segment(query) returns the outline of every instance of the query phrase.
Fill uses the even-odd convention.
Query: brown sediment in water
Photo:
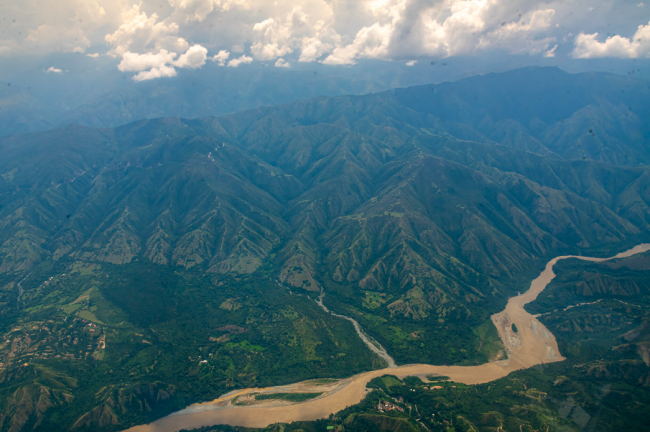
[[[366,384],[375,377],[390,374],[400,377],[419,375],[444,375],[457,382],[468,384],[481,384],[501,378],[514,371],[540,364],[564,360],[560,353],[554,336],[533,316],[524,310],[524,306],[535,300],[555,276],[553,267],[560,259],[573,258],[596,262],[617,258],[623,258],[650,250],[650,244],[643,244],[610,258],[596,258],[576,256],[559,256],[550,261],[543,272],[532,283],[526,292],[510,299],[504,311],[491,316],[508,353],[508,359],[475,366],[439,366],[418,364],[402,366],[367,372],[323,386],[310,381],[279,387],[260,389],[246,389],[230,393],[212,402],[195,405],[149,424],[130,428],[126,432],[173,432],[220,424],[248,427],[265,427],[270,424],[321,419],[360,402],[367,393]],[[326,391],[321,397],[304,402],[290,405],[282,404],[265,404],[261,406],[235,406],[230,403],[235,396],[255,392],[261,393],[274,392],[305,392],[310,391]],[[511,324],[517,325],[517,334],[512,333]]]

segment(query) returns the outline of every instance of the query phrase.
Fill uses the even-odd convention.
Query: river
[[[445,375],[454,381],[469,384],[481,384],[501,378],[514,371],[540,364],[564,360],[560,353],[554,336],[532,315],[525,311],[524,306],[535,300],[555,276],[553,267],[560,259],[575,258],[596,262],[617,258],[624,258],[650,250],[650,244],[642,244],[610,258],[596,258],[577,256],[561,256],[549,261],[542,273],[534,280],[526,292],[510,299],[503,311],[492,316],[492,320],[495,324],[508,353],[508,359],[475,366],[439,366],[422,364],[395,366],[359,374],[324,387],[312,382],[297,383],[293,385],[260,389],[243,389],[229,393],[211,402],[195,405],[146,425],[136,426],[126,431],[131,432],[174,432],[184,429],[190,429],[219,424],[248,427],[265,427],[270,424],[321,419],[361,401],[367,393],[366,384],[373,378],[387,374],[403,377],[417,375]],[[274,402],[255,406],[237,406],[230,403],[234,398],[248,393],[299,392],[313,391],[317,389],[326,391],[321,397],[301,403],[291,404]],[[372,343],[366,336],[365,343],[376,353],[382,357],[383,348]],[[356,321],[348,317],[337,315],[352,322],[363,340],[365,334]],[[322,292],[318,302],[324,310],[329,312],[322,302]],[[511,324],[516,324],[518,332],[512,333]]]

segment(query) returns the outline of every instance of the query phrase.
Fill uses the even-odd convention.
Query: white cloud
[[[99,53],[93,53],[91,54],[86,54],[88,57],[95,58],[95,59],[99,57]]]
[[[208,50],[200,45],[196,44],[191,47],[174,62],[174,66],[181,68],[188,68],[195,69],[199,68],[205,64],[207,58],[207,54]]]
[[[417,60],[409,60],[411,61],[407,61],[405,65],[408,66],[414,66],[417,62]]]
[[[220,50],[217,54],[213,56],[212,60],[213,62],[217,62],[220,66],[225,66],[225,64],[230,55],[230,52],[226,50]]]
[[[513,54],[530,54],[535,55],[547,51],[550,45],[555,42],[555,38],[549,37],[538,39],[529,37],[532,35],[536,35],[550,28],[552,23],[552,19],[555,13],[554,9],[546,9],[544,10],[536,10],[528,14],[522,16],[520,20],[502,25],[497,29],[489,32],[479,40],[479,47],[484,49],[488,48],[495,47],[505,50]]]
[[[113,46],[108,53],[114,57],[121,56],[126,52],[153,51],[164,49],[175,52],[185,51],[190,47],[185,39],[178,37],[179,27],[175,22],[165,20],[158,22],[158,16],[155,12],[150,16],[140,10],[140,5],[134,5],[129,9],[125,10],[122,15],[123,22],[115,32],[105,36],[105,41]]]
[[[332,52],[322,63],[333,65],[343,65],[354,64],[357,58],[387,58],[388,50],[391,37],[394,29],[391,25],[381,25],[376,23],[371,26],[362,28],[357,34],[352,44],[345,46],[338,46]]]
[[[360,29],[351,44],[338,44],[323,62],[329,64],[352,64],[361,58],[377,58],[389,60],[406,59],[416,57],[442,57],[473,54],[480,50],[499,49],[514,54],[540,54],[546,51],[555,40],[552,36],[538,37],[551,28],[555,9],[535,9],[533,3],[528,11],[520,12],[521,2],[507,2],[500,0],[444,0],[437,2],[422,0],[383,0],[370,3],[368,7],[377,21]]]
[[[185,21],[202,21],[215,10],[220,11],[229,11],[233,6],[240,5],[246,7],[250,6],[246,0],[168,0],[170,6],[175,7],[175,15],[184,17]]]
[[[251,51],[257,60],[263,61],[270,60],[283,56],[292,52],[293,50],[288,46],[280,46],[276,43],[263,44],[259,42],[251,46]]]
[[[317,60],[327,52],[331,51],[333,47],[333,44],[326,43],[315,37],[304,37],[301,42],[301,54],[298,61],[301,62],[312,62]]]
[[[552,58],[556,56],[555,52],[558,46],[557,43],[554,47],[544,52],[543,56],[548,58]]]
[[[141,81],[159,78],[166,77],[173,77],[177,75],[176,71],[173,67],[169,66],[162,65],[162,66],[153,68],[147,71],[142,71],[133,77],[133,81]]]
[[[140,81],[163,77],[172,77],[178,75],[174,67],[196,69],[204,65],[207,58],[207,49],[198,44],[191,47],[175,61],[178,54],[162,49],[157,53],[151,53],[140,54],[128,52],[124,53],[118,69],[124,72],[140,72],[132,78],[133,80]]]
[[[118,69],[123,72],[130,72],[143,71],[148,69],[165,67],[164,66],[173,62],[177,54],[175,53],[171,53],[163,49],[159,53],[155,54],[154,53],[138,54],[129,52],[123,53],[122,60],[118,66]]]
[[[196,44],[190,47],[186,40],[178,36],[179,26],[169,18],[161,21],[158,20],[158,16],[155,12],[149,16],[144,12],[140,10],[141,4],[124,11],[122,15],[123,22],[115,32],[105,36],[105,41],[112,46],[108,53],[114,57],[122,56],[122,60],[118,66],[119,71],[140,72],[132,78],[136,81],[140,81],[164,77],[172,77],[177,75],[175,67],[196,69],[202,67],[206,62],[208,50],[200,44]],[[178,52],[184,52],[179,57]]]
[[[279,58],[276,62],[274,66],[277,67],[289,68],[290,67],[290,63],[285,61],[283,58]]]
[[[632,38],[628,38],[617,35],[609,37],[603,42],[597,41],[598,33],[590,34],[581,33],[576,36],[575,41],[575,47],[572,53],[573,57],[578,58],[602,58],[606,57],[619,58],[631,58],[650,57],[650,21],[647,25],[640,25]]]
[[[248,64],[252,62],[254,58],[244,55],[240,57],[235,59],[230,60],[227,65],[229,67],[237,67],[241,64]]]
[[[42,24],[34,29],[30,29],[25,41],[28,45],[47,50],[63,52],[82,52],[90,46],[90,40],[87,38],[82,29],[76,27],[62,28],[46,24]]]
[[[300,62],[309,62],[317,60],[326,53],[332,50],[336,43],[340,43],[341,37],[333,28],[335,19],[332,5],[324,0],[304,0],[286,3],[292,7],[283,11],[279,10],[273,15],[258,22],[252,27],[252,37],[251,52],[256,60],[266,61],[282,57],[300,49]]]
[[[290,40],[291,36],[291,23],[282,23],[276,22],[273,18],[269,18],[261,22],[257,23],[253,26],[253,30],[258,41],[251,46],[251,51],[256,59],[262,61],[274,59],[290,53],[294,50],[287,44]]]
[[[118,21],[122,8],[122,0],[64,0],[53,2],[44,2],[40,0],[3,1],[0,6],[1,14],[7,21],[1,21],[3,34],[0,39],[0,53],[7,55],[42,55],[54,52],[83,52],[93,43],[98,41],[104,34],[99,29],[103,26],[113,27]]]
[[[51,67],[46,70],[46,73],[54,73],[61,74],[63,71],[60,69],[52,67]]]
[[[157,54],[162,50],[177,54],[176,61],[188,67],[201,64],[201,52],[189,50],[191,45],[198,45],[214,52],[240,53],[260,61],[278,60],[306,62],[320,61],[331,64],[353,64],[360,59],[372,58],[405,62],[413,59],[467,55],[496,50],[517,54],[555,56],[554,46],[570,33],[578,34],[574,56],[644,56],[644,42],[623,34],[625,24],[637,19],[645,3],[607,0],[589,0],[588,4],[562,0],[276,0],[134,0],[61,0],[54,2],[39,0],[10,0],[10,7],[5,3],[4,12],[17,19],[0,38],[0,55],[41,54],[52,52],[85,52],[103,42],[108,44],[108,54],[119,59],[126,53]],[[607,40],[597,39],[596,31],[602,34],[612,32],[620,34]],[[209,57],[216,63],[226,65],[231,58]],[[151,75],[169,76],[169,71],[160,71]],[[166,62],[167,67],[179,67]]]
[[[168,0],[169,4],[176,9],[177,13],[184,14],[187,20],[192,20],[203,21],[207,15],[211,13],[220,2],[216,0]]]

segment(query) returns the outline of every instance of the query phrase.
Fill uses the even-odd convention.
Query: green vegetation
[[[323,379],[319,379],[308,381],[312,384],[319,385],[324,385],[333,383],[338,381],[337,379],[325,378],[321,378]]]
[[[364,346],[349,323],[325,314],[308,298],[291,295],[284,289],[256,275],[237,277],[215,277],[190,270],[169,268],[140,261],[122,265],[80,265],[61,260],[56,263],[36,267],[24,282],[24,309],[0,315],[4,338],[0,344],[0,362],[5,366],[0,372],[5,384],[0,388],[0,401],[8,423],[29,426],[36,419],[22,409],[28,400],[37,399],[45,416],[35,430],[47,432],[74,429],[79,431],[122,430],[126,425],[147,422],[196,402],[210,400],[233,389],[283,384],[314,378],[329,382],[335,377],[349,376],[382,365]],[[220,308],[222,302],[238,296],[241,307],[226,311]],[[311,398],[318,395],[310,394],[286,397]],[[46,308],[32,308],[44,304]]]
[[[394,386],[400,386],[404,384],[398,379],[394,376],[390,375],[383,375],[385,376],[375,378],[370,381],[367,386],[369,388],[374,388],[381,389],[388,392],[390,388]]]
[[[448,381],[449,379],[449,377],[445,376],[431,375],[433,376],[427,376],[428,381],[433,382]]]
[[[488,319],[476,328],[475,332],[477,336],[475,343],[475,350],[483,354],[491,361],[506,357],[504,347],[497,330],[491,319]]]
[[[447,377],[429,376],[426,383],[416,377],[407,377],[401,383],[396,377],[386,376],[375,378],[367,384],[374,390],[364,401],[333,416],[326,422],[299,422],[282,426],[285,431],[320,431],[330,424],[340,431],[355,431],[361,423],[370,430],[394,431],[394,424],[383,423],[378,429],[363,422],[364,416],[388,416],[414,426],[414,430],[473,432],[534,430],[541,431],[595,431],[645,430],[650,410],[650,367],[648,363],[650,342],[650,314],[646,296],[631,296],[622,302],[606,290],[592,293],[591,302],[565,310],[557,308],[568,294],[564,290],[582,289],[580,283],[608,276],[629,287],[642,287],[648,280],[647,271],[650,260],[650,253],[597,264],[580,261],[571,261],[556,269],[558,276],[549,286],[552,296],[545,296],[530,305],[532,309],[549,304],[552,311],[539,318],[557,338],[560,350],[567,359],[562,362],[541,365],[513,373],[506,377],[487,384],[469,386],[449,381]],[[378,400],[387,400],[404,409],[378,413]],[[261,430],[268,431],[277,430],[275,425]],[[217,427],[205,430],[229,430]]]
[[[606,300],[631,301],[637,304],[650,305],[650,279],[640,276],[640,272],[650,270],[650,251],[629,258],[607,261],[599,263],[592,263],[574,259],[560,261],[555,267],[556,277],[540,295],[537,301],[525,307],[532,313],[546,313],[570,307],[579,307],[580,304]]]
[[[302,402],[308,400],[313,399],[323,394],[322,392],[318,393],[275,393],[261,394],[255,395],[255,400],[284,400],[292,402]]]
[[[243,340],[243,341],[235,343],[236,342],[230,342],[226,344],[226,347],[230,349],[237,347],[241,348],[241,349],[249,351],[256,352],[264,351],[264,347],[258,345],[254,345],[250,344],[247,340]]]
[[[502,379],[483,385],[469,386],[449,381],[447,377],[429,375],[427,383],[416,377],[407,377],[401,382],[396,377],[387,375],[370,380],[368,387],[376,390],[361,403],[338,413],[327,421],[296,423],[282,426],[285,431],[322,431],[329,425],[340,431],[368,430],[397,431],[395,420],[413,426],[413,430],[478,432],[498,430],[593,431],[644,430],[650,411],[650,368],[647,362],[650,343],[650,314],[645,296],[638,296],[621,301],[605,290],[592,294],[592,302],[564,310],[557,307],[568,293],[562,290],[582,289],[580,283],[608,276],[629,287],[640,287],[647,283],[647,270],[650,263],[650,253],[633,257],[596,264],[580,261],[572,261],[561,267],[556,280],[549,287],[552,294],[530,304],[531,308],[539,308],[540,304],[550,304],[552,310],[539,318],[556,335],[561,351],[567,360],[516,372]],[[404,409],[378,413],[378,400],[389,401]],[[393,423],[382,422],[371,424],[364,421],[373,416],[384,416],[393,419]],[[261,430],[268,431],[277,430],[275,425]],[[229,430],[215,427],[204,430]]]
[[[78,127],[0,138],[0,386],[1,432],[9,430],[112,432],[154,419],[195,402],[209,400],[236,388],[282,384],[299,380],[343,377],[385,365],[361,343],[350,322],[325,314],[313,301],[322,287],[328,309],[352,317],[400,363],[474,365],[503,357],[503,347],[489,318],[536,276],[549,258],[566,253],[611,254],[650,239],[650,156],[647,145],[648,82],[597,75],[572,76],[553,69],[530,69],[437,86],[426,86],[358,97],[322,98],[213,118],[145,120],[109,130]],[[572,373],[581,370],[621,399],[634,391],[598,376],[628,376],[645,383],[639,356],[646,348],[616,339],[642,325],[644,309],[650,294],[647,280],[634,276],[644,263],[614,267],[566,262],[557,267],[564,274],[530,308],[555,332],[570,369],[554,364],[539,372],[518,372],[525,385],[565,402],[570,395],[585,413],[595,409],[593,386]],[[549,399],[530,409],[505,382],[480,394],[460,387],[431,406],[457,425],[467,421],[475,427],[564,425],[561,412]],[[385,413],[350,413],[348,428],[419,428],[411,411],[388,421]],[[428,392],[422,384],[398,384],[388,379],[376,383],[379,395]],[[566,392],[535,382],[562,373],[574,387]],[[599,302],[562,311],[568,304]],[[513,404],[523,408],[495,415]]]

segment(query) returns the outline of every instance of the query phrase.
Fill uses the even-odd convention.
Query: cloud
[[[69,28],[63,28],[46,24],[42,24],[34,29],[30,29],[25,41],[28,46],[37,47],[37,49],[48,51],[71,52],[82,52],[90,46],[91,42],[80,28],[73,26]]]
[[[263,61],[270,60],[283,56],[292,52],[293,50],[288,46],[280,46],[276,43],[263,44],[259,42],[251,46],[251,51],[257,60]]]
[[[213,56],[212,60],[213,62],[217,62],[219,66],[225,66],[225,64],[230,55],[230,52],[226,50],[220,50],[217,54]]]
[[[175,53],[171,53],[163,49],[159,53],[153,54],[155,53],[138,54],[129,52],[123,53],[122,60],[118,66],[118,70],[125,72],[130,72],[143,71],[148,69],[165,67],[164,66],[173,62],[177,54]]]
[[[100,41],[105,32],[99,29],[105,26],[111,28],[118,22],[122,7],[121,3],[126,0],[64,0],[53,2],[44,2],[40,0],[3,1],[4,6],[0,5],[2,15],[7,21],[2,21],[3,33],[0,37],[0,53],[7,55],[23,55],[38,56],[56,52],[83,52],[94,43]]]
[[[204,65],[207,58],[207,49],[198,44],[191,47],[175,61],[178,54],[162,49],[157,53],[150,53],[140,54],[128,52],[124,53],[117,69],[123,72],[140,72],[132,78],[135,81],[140,81],[164,77],[173,77],[177,75],[175,67],[196,69]]]
[[[291,23],[282,23],[276,22],[273,18],[269,18],[261,22],[257,23],[253,26],[253,30],[258,41],[251,46],[251,51],[256,59],[263,61],[277,58],[293,52],[292,47],[288,45],[291,38]]]
[[[346,46],[338,46],[332,52],[322,63],[333,65],[345,65],[354,64],[357,58],[374,58],[387,59],[389,46],[394,29],[390,24],[382,25],[376,23],[371,26],[362,28],[357,34],[353,43]]]
[[[52,67],[51,67],[46,70],[46,73],[54,73],[61,74],[63,71],[60,69]]]
[[[196,44],[191,47],[174,62],[174,66],[181,68],[188,68],[195,69],[199,68],[205,64],[207,58],[207,54],[208,50],[200,45]]]
[[[159,78],[166,77],[173,77],[177,75],[176,71],[172,66],[161,65],[163,66],[153,68],[147,71],[142,71],[133,77],[133,81],[141,81]]]
[[[552,58],[556,56],[555,52],[558,46],[557,43],[554,47],[544,52],[543,56],[548,58]]]
[[[125,53],[158,55],[162,50],[177,54],[175,61],[179,64],[165,63],[168,68],[199,66],[209,58],[219,65],[227,65],[233,57],[204,56],[197,48],[188,52],[192,46],[204,47],[211,52],[240,53],[259,61],[318,62],[350,66],[361,59],[378,59],[405,62],[425,58],[441,58],[453,56],[470,56],[481,52],[500,51],[517,55],[551,56],[566,50],[554,48],[556,44],[572,43],[562,39],[571,33],[580,35],[575,40],[574,57],[645,57],[644,41],[625,33],[625,26],[637,19],[645,3],[604,0],[590,0],[588,5],[562,0],[280,0],[165,0],[62,0],[55,2],[36,0],[21,0],[11,7],[11,16],[17,18],[0,37],[0,55],[40,55],[52,52],[84,52],[106,42],[108,54],[120,60]],[[161,69],[149,75],[169,76],[170,71]],[[619,34],[606,40],[597,34]]]
[[[95,59],[99,57],[99,53],[93,53],[91,54],[86,54],[88,57],[95,58]]]
[[[251,46],[251,52],[256,60],[265,61],[283,57],[297,50],[301,51],[299,62],[309,62],[317,60],[323,55],[333,49],[336,43],[340,43],[341,37],[333,27],[335,20],[334,13],[331,5],[323,0],[304,0],[289,3],[293,3],[291,8],[283,12],[279,11],[275,14],[260,21],[253,25],[253,42]]]
[[[409,60],[411,61],[407,61],[405,65],[408,66],[414,66],[417,62],[417,60]]]
[[[215,10],[222,11],[229,11],[233,6],[240,5],[245,7],[250,6],[246,0],[168,0],[170,6],[175,7],[175,15],[181,16],[187,21],[197,21],[201,22],[210,14]]]
[[[332,50],[333,46],[332,44],[326,43],[315,37],[304,37],[301,42],[301,54],[298,61],[301,62],[312,62],[317,60],[321,57],[326,53]]]
[[[120,56],[127,52],[156,51],[163,49],[175,52],[185,51],[190,47],[185,39],[178,37],[179,27],[174,21],[158,21],[158,16],[155,12],[150,16],[140,10],[140,5],[134,5],[129,9],[125,10],[122,15],[123,22],[115,32],[105,36],[105,41],[113,47],[107,53],[114,57]]]
[[[551,8],[541,9],[532,8],[526,12],[520,12],[521,2],[508,2],[496,0],[445,0],[438,2],[422,0],[385,1],[372,2],[369,7],[376,18],[375,22],[360,29],[351,43],[337,45],[322,63],[329,64],[353,64],[360,58],[375,58],[389,60],[403,60],[421,57],[445,57],[461,55],[472,55],[481,50],[499,49],[514,54],[540,54],[546,51],[555,40],[553,36],[539,37],[551,28],[555,10]]]
[[[202,67],[206,62],[208,50],[200,44],[196,44],[190,47],[185,39],[178,37],[179,25],[169,19],[159,21],[156,12],[149,16],[140,10],[141,5],[134,5],[122,14],[123,22],[115,32],[105,36],[105,41],[112,46],[107,55],[115,57],[122,56],[118,69],[124,72],[140,72],[133,77],[134,82],[164,77],[172,77],[177,75],[175,67],[195,69]],[[179,51],[184,53],[178,56]]]
[[[597,41],[598,33],[588,34],[581,33],[577,35],[574,42],[575,46],[572,55],[575,58],[603,58],[607,57],[614,58],[631,58],[650,57],[650,21],[647,25],[640,25],[632,38],[627,38],[617,35],[609,37],[603,42]]]
[[[279,58],[276,62],[274,66],[277,67],[288,68],[290,67],[290,63],[285,61],[283,58]]]
[[[547,51],[550,45],[555,42],[555,38],[549,37],[539,39],[529,36],[539,34],[551,27],[552,19],[555,14],[555,10],[551,9],[545,9],[543,10],[536,10],[524,15],[518,21],[499,26],[498,29],[488,32],[480,39],[478,47],[482,49],[497,47],[513,54],[528,54],[535,55]]]
[[[252,62],[254,58],[244,55],[240,57],[235,59],[230,60],[227,65],[229,67],[237,67],[241,64],[248,64]]]

